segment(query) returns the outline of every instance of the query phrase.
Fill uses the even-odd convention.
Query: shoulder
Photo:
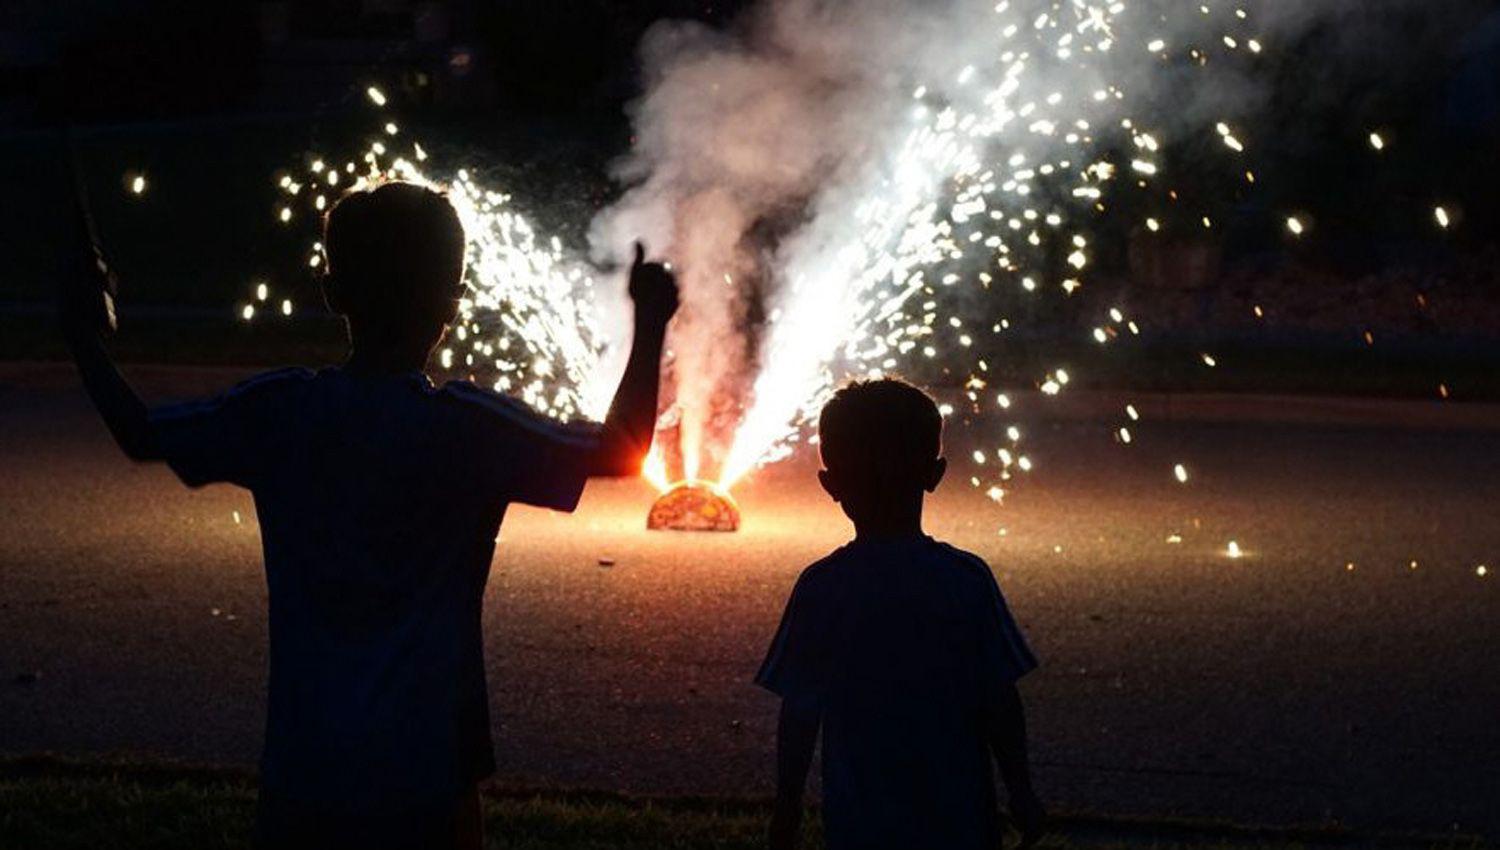
[[[823,592],[842,581],[847,571],[851,558],[850,547],[845,546],[837,549],[805,568],[799,575],[796,585],[797,592],[808,593]]]
[[[270,394],[292,388],[299,388],[308,385],[318,377],[318,373],[304,367],[288,367],[257,374],[240,382],[227,391],[226,395],[234,397],[246,397]]]
[[[518,399],[493,390],[483,388],[469,380],[450,380],[441,385],[435,392],[436,398],[445,403],[477,412],[486,412],[501,416],[514,415],[536,415],[534,410]]]
[[[166,418],[204,413],[232,411],[246,413],[278,404],[292,390],[309,385],[317,377],[317,373],[301,367],[291,367],[257,374],[211,396],[189,401],[167,404],[153,411],[154,416]]]
[[[519,433],[555,440],[584,442],[593,440],[597,435],[598,427],[595,423],[585,422],[564,423],[538,412],[521,400],[497,391],[486,389],[466,380],[454,380],[446,383],[435,392],[436,398],[462,416],[470,417],[487,426],[513,429]]]
[[[940,560],[951,569],[952,573],[962,581],[986,588],[997,585],[994,574],[989,564],[980,556],[941,541],[934,541]]]

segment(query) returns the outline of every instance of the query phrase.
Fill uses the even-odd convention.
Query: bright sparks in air
[[[727,414],[705,410],[670,410],[681,435],[713,414],[731,418],[722,447],[684,438],[674,453],[654,445],[641,474],[659,489],[700,474],[726,490],[759,466],[785,457],[804,441],[819,408],[843,380],[897,373],[927,361],[948,365],[961,393],[943,402],[946,419],[1011,415],[1023,396],[1041,405],[1067,389],[1070,374],[1059,367],[1028,377],[1025,386],[1003,386],[987,360],[987,340],[1010,332],[1013,316],[973,314],[975,293],[1003,292],[1030,299],[1070,299],[1089,288],[1099,224],[1107,216],[1132,216],[1129,225],[1152,234],[1215,227],[1209,206],[1193,206],[1173,188],[1168,144],[1192,132],[1209,141],[1240,186],[1256,182],[1246,166],[1255,128],[1228,116],[1188,130],[1162,116],[1134,114],[1152,101],[1131,89],[1162,63],[1202,66],[1210,43],[1239,56],[1262,50],[1247,14],[1203,16],[1225,31],[1207,34],[1193,45],[1176,43],[1184,26],[1165,34],[1155,13],[1123,0],[1005,0],[993,6],[989,57],[908,84],[891,137],[870,140],[884,152],[845,180],[839,193],[813,199],[820,221],[837,222],[838,228],[812,229],[777,247],[748,387]],[[519,397],[541,412],[562,419],[602,417],[625,340],[613,338],[600,316],[594,269],[557,238],[538,233],[505,193],[466,169],[437,173],[427,150],[383,114],[379,132],[352,161],[310,155],[300,173],[283,176],[279,221],[315,220],[342,192],[391,178],[443,185],[463,218],[469,238],[466,287],[458,321],[436,360],[444,371]],[[971,485],[999,502],[1014,475],[1032,468],[1017,425],[1001,420],[1005,445],[972,452]],[[1145,318],[1114,308],[1086,326],[1089,339],[1106,351],[1117,340],[1139,335]],[[270,296],[263,285],[241,311],[247,321]],[[1294,238],[1308,233],[1303,217],[1289,215],[1284,224]],[[387,94],[373,85],[364,92],[374,107],[387,108]],[[1129,190],[1147,202],[1117,206],[1115,197]],[[307,264],[321,267],[322,246],[312,245]],[[729,281],[728,268],[697,277]],[[1186,484],[1189,470],[1176,463],[1173,476]],[[1386,140],[1371,132],[1370,146],[1383,151]],[[1118,428],[1119,442],[1132,443],[1131,430]],[[1448,213],[1438,206],[1437,223],[1449,227]]]

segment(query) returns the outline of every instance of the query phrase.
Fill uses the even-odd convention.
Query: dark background
[[[46,320],[53,284],[68,258],[57,248],[71,204],[70,159],[84,172],[109,252],[128,284],[122,306],[133,330],[120,340],[126,358],[254,361],[336,355],[337,329],[319,321],[318,293],[304,260],[317,222],[277,223],[276,174],[299,172],[312,154],[346,158],[378,135],[385,116],[370,108],[363,88],[378,83],[391,97],[389,116],[435,153],[435,162],[481,166],[543,228],[579,246],[590,215],[620,190],[607,176],[608,162],[631,144],[626,108],[640,87],[635,47],[653,20],[684,17],[730,27],[746,1],[342,0],[188,3],[144,0],[0,1],[0,179],[7,195],[0,217],[0,356],[56,357]],[[1132,352],[1084,371],[1097,382],[1432,395],[1440,384],[1458,398],[1500,396],[1493,342],[1500,336],[1500,294],[1495,279],[1500,96],[1500,19],[1489,2],[1456,0],[1444,4],[1364,3],[1358,36],[1338,17],[1269,44],[1254,73],[1273,82],[1271,100],[1257,117],[1247,161],[1260,180],[1249,188],[1208,149],[1217,141],[1181,142],[1166,153],[1176,182],[1198,190],[1167,238],[1145,238],[1128,196],[1094,226],[1096,261],[1084,297],[994,306],[1021,317],[1022,332],[996,358],[1025,373],[1036,351],[1088,358],[1087,332],[1107,304],[1126,304],[1150,329]],[[246,329],[231,318],[257,279],[300,305],[294,321]],[[1195,352],[1210,346],[1251,370],[1197,370]],[[1308,221],[1309,238],[1289,240],[1283,223],[1291,210]],[[126,192],[127,176],[141,171],[150,182],[141,197]],[[1192,223],[1205,212],[1218,222],[1212,235],[1194,234]],[[1457,220],[1447,232],[1432,223],[1438,202]],[[1366,138],[1379,128],[1390,148],[1373,156]],[[962,379],[940,366],[926,381]],[[75,127],[72,148],[62,142],[63,126]]]

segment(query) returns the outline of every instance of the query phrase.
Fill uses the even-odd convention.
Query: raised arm
[[[769,842],[771,850],[795,850],[800,844],[804,791],[813,756],[815,742],[821,719],[821,710],[817,700],[809,697],[790,696],[783,699],[778,722],[777,745],[777,789],[770,829]]]
[[[992,750],[1008,792],[1012,819],[1022,838],[1021,847],[1031,847],[1039,841],[1045,829],[1045,813],[1033,789],[1029,761],[1025,713],[1018,689],[1013,683],[1001,689],[989,714],[989,737]]]
[[[656,423],[661,361],[667,324],[679,305],[676,280],[664,264],[646,262],[644,246],[637,242],[630,274],[629,293],[635,305],[633,343],[625,370],[604,423],[599,448],[589,471],[594,476],[624,476],[637,474],[652,442]]]
[[[97,244],[80,190],[76,198],[73,244],[70,248],[75,269],[61,283],[59,295],[61,327],[87,391],[109,430],[124,453],[134,461],[160,461],[161,454],[148,417],[148,410],[115,366],[104,344],[104,337],[113,332],[115,325],[112,293],[113,279]]]

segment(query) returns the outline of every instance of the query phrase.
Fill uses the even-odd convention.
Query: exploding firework
[[[638,143],[621,172],[639,184],[596,224],[596,239],[613,249],[643,230],[682,257],[685,294],[669,377],[672,431],[651,462],[671,479],[705,477],[729,488],[757,466],[788,455],[827,396],[843,379],[942,367],[963,388],[964,416],[1010,411],[1009,396],[997,390],[990,359],[1014,312],[1029,314],[1040,299],[1072,299],[1083,291],[1098,233],[1143,228],[1155,235],[1186,219],[1211,227],[1208,205],[1195,216],[1171,212],[1177,193],[1159,192],[1169,132],[1216,137],[1229,158],[1246,154],[1245,133],[1219,117],[1170,115],[1169,130],[1152,130],[1159,104],[1132,91],[1158,77],[1263,50],[1244,11],[1084,0],[950,4],[940,16],[916,16],[907,4],[877,2],[836,7],[788,0],[765,6],[737,40],[688,28],[671,30],[646,47],[654,82],[636,109]],[[1009,424],[1002,444],[975,454],[971,483],[998,499],[1013,474],[1031,466],[1018,447],[1019,429]],[[1088,332],[1102,346],[1141,328],[1120,306],[1112,306]],[[1055,396],[1069,383],[1067,369],[1055,368],[1035,377],[1034,389]]]
[[[677,34],[674,49],[658,50],[654,80],[636,115],[642,141],[622,172],[638,186],[594,224],[603,255],[641,235],[675,261],[683,283],[683,310],[671,331],[666,412],[642,474],[665,495],[657,507],[687,517],[709,506],[720,524],[738,525],[728,489],[758,466],[788,456],[829,394],[844,379],[941,366],[944,379],[962,388],[942,412],[1000,424],[1000,439],[973,453],[969,483],[1000,502],[1013,476],[1030,469],[1011,399],[992,365],[999,342],[1043,299],[1082,304],[1098,240],[1123,233],[1137,240],[1213,229],[1213,198],[1190,204],[1169,181],[1168,142],[1210,139],[1243,191],[1256,180],[1241,161],[1255,134],[1226,117],[1166,104],[1154,84],[1262,52],[1252,20],[1243,10],[1204,5],[1042,0],[959,2],[940,21],[914,21],[905,3],[848,4],[846,16],[810,16],[805,1],[784,0],[741,40]],[[509,392],[557,418],[600,417],[607,403],[623,343],[601,322],[594,268],[555,239],[539,235],[508,198],[459,168],[443,181],[470,234],[467,293],[441,367]],[[346,163],[310,157],[304,174],[282,177],[281,221],[292,222],[295,199],[322,212],[337,193],[388,178],[431,183],[423,147],[386,122],[380,140]],[[1111,303],[1085,331],[1101,348],[1142,332],[1136,318]],[[1069,384],[1068,369],[1053,367],[1029,381],[1043,399]],[[864,55],[878,43],[883,74],[872,74]],[[1303,218],[1288,216],[1290,237],[1304,235]],[[370,102],[386,110],[387,97],[371,86]],[[321,265],[321,245],[313,244],[308,264]],[[1123,446],[1133,441],[1124,423],[1115,433]],[[904,27],[920,31],[922,39],[897,37]],[[243,306],[248,320],[266,294]]]

